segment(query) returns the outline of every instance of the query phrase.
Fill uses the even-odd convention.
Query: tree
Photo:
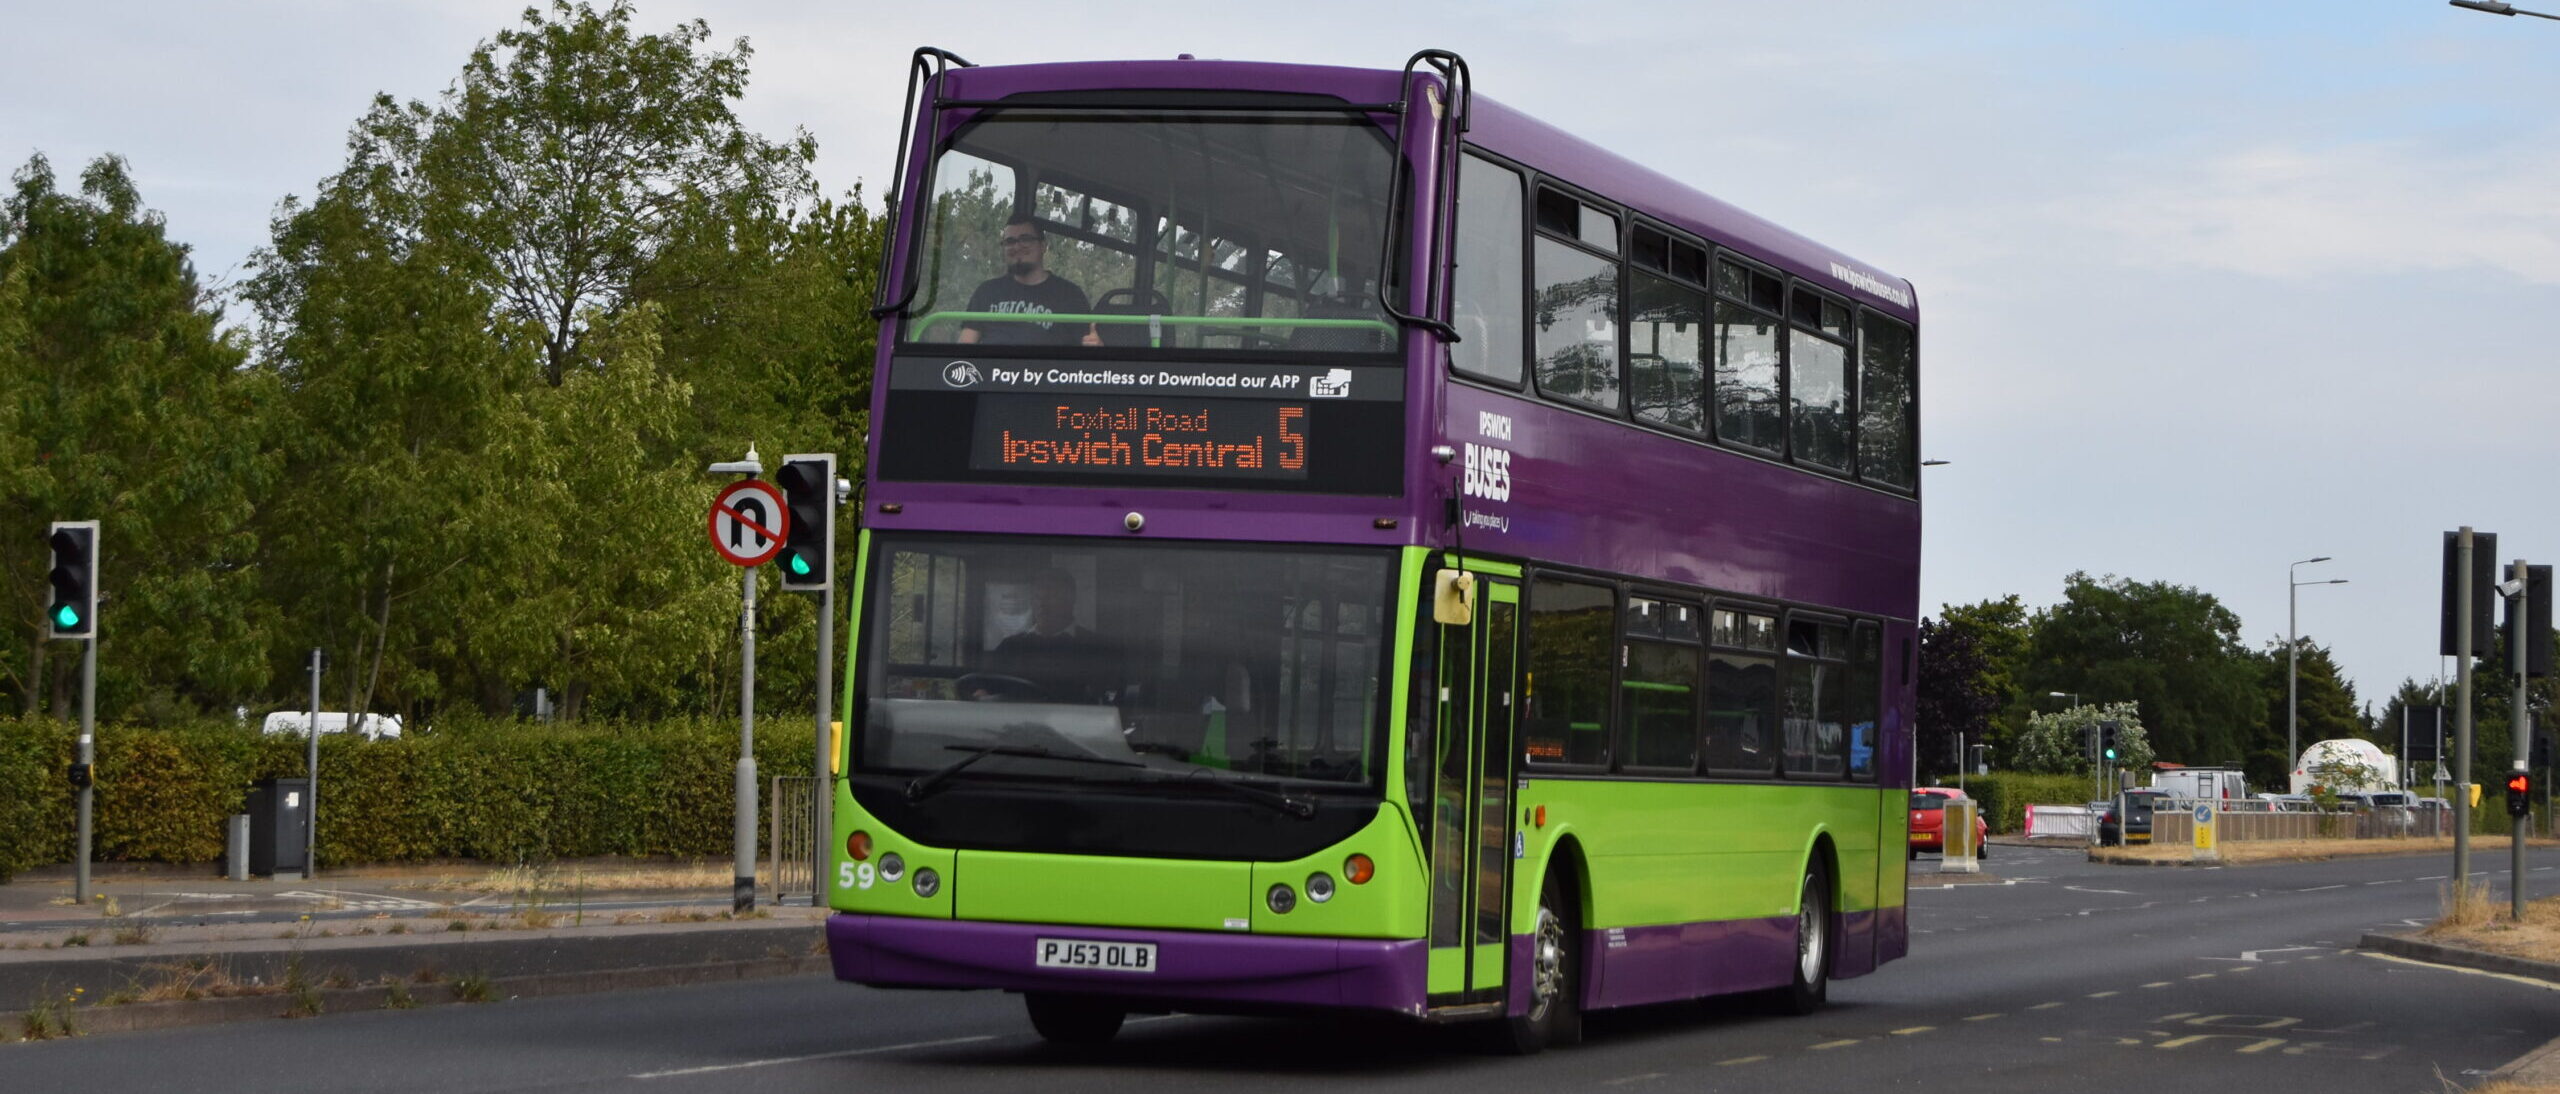
[[[710,28],[698,19],[661,35],[634,33],[631,4],[618,0],[603,11],[555,0],[548,14],[528,8],[522,25],[475,49],[458,83],[434,106],[381,96],[357,128],[357,166],[381,168],[375,179],[395,199],[382,207],[404,231],[448,239],[472,264],[459,268],[539,349],[544,380],[557,387],[583,358],[588,314],[614,315],[629,299],[632,282],[703,203],[779,206],[814,194],[808,170],[816,145],[804,132],[777,144],[744,129],[731,107],[746,87],[751,50],[742,38],[726,53],[706,50]]]
[[[1942,606],[1939,619],[1944,627],[1967,634],[1985,662],[1978,684],[1997,702],[1994,715],[1978,732],[1999,751],[2023,724],[2030,707],[2020,679],[2028,659],[2032,620],[2016,593],[1971,604]]]
[[[2398,747],[2396,719],[2387,740],[2376,733],[2364,716],[2352,684],[2344,680],[2328,648],[2301,637],[2294,656],[2295,730],[2291,755],[2287,751],[2287,686],[2288,662],[2282,641],[2272,642],[2263,657],[2262,688],[2267,696],[2264,726],[2246,741],[2245,764],[2253,784],[2283,787],[2302,748],[2318,740],[2348,738],[2369,739],[2395,752]]]
[[[2238,618],[2211,595],[2190,587],[2074,573],[2066,579],[2064,602],[2035,613],[2026,681],[2031,691],[2063,690],[2107,702],[2138,702],[2152,744],[2162,757],[2199,765],[2241,759],[2253,728],[2265,724],[2261,663],[2240,645]]]
[[[476,49],[456,84],[433,104],[379,97],[353,130],[347,164],[306,203],[287,200],[246,292],[266,321],[260,363],[283,391],[285,450],[300,488],[269,512],[277,602],[331,650],[350,709],[463,701],[497,714],[537,682],[560,694],[563,714],[711,709],[719,702],[734,576],[699,546],[704,464],[755,443],[767,453],[838,450],[862,433],[875,328],[866,311],[881,230],[855,194],[840,204],[816,199],[806,168],[815,148],[804,134],[777,144],[744,131],[732,110],[747,81],[747,45],[716,52],[698,20],[661,35],[634,32],[631,7],[552,4]],[[759,620],[765,637],[806,633],[815,617],[797,598],[778,598]],[[807,688],[807,673],[767,672],[766,693],[785,703]],[[298,656],[299,640],[276,648],[278,670]]]
[[[2137,771],[2152,764],[2156,758],[2136,703],[2127,701],[2098,705],[2080,705],[2062,711],[2033,713],[2008,754],[2011,767],[2032,773],[2091,775],[2097,770],[2097,761],[2090,756],[2090,743],[2102,721],[2117,722],[2116,743],[2119,755],[2113,766],[2120,770]]]
[[[243,698],[262,681],[264,632],[273,620],[256,596],[256,541],[248,522],[258,493],[272,480],[275,463],[264,450],[271,386],[242,370],[245,342],[219,330],[221,310],[196,280],[184,245],[168,240],[161,216],[145,208],[123,159],[103,156],[82,171],[78,196],[58,192],[50,164],[39,154],[22,167],[0,209],[0,494],[13,500],[0,515],[0,585],[20,620],[36,621],[44,590],[42,528],[56,519],[100,519],[103,597],[99,703],[108,716],[163,717]],[[37,625],[0,631],[0,686],[16,692],[25,710],[69,715],[78,659],[56,654]]]
[[[1993,716],[2004,707],[2004,699],[1996,689],[1997,669],[1983,651],[1984,639],[1977,629],[1925,618],[1920,625],[1919,661],[1915,715],[1916,753],[1923,782],[1960,766],[1962,758],[1956,755],[1957,740],[1987,743]]]

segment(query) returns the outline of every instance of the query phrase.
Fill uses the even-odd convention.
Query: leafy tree
[[[286,201],[246,293],[266,320],[260,364],[284,390],[286,450],[300,486],[267,514],[279,566],[271,594],[303,627],[274,657],[285,678],[303,635],[333,650],[349,708],[416,708],[457,700],[503,713],[521,688],[548,682],[575,717],[601,687],[617,710],[699,703],[726,637],[719,594],[734,578],[698,546],[703,463],[761,439],[769,452],[843,447],[867,392],[871,325],[856,300],[878,238],[867,212],[811,199],[806,136],[778,145],[743,131],[730,106],[746,85],[746,45],[714,53],[700,21],[659,36],[634,32],[631,8],[552,5],[478,49],[437,105],[379,97],[351,134],[348,164],[307,203]],[[747,438],[738,423],[780,404],[795,408]],[[773,616],[806,621],[807,610],[787,601]]]
[[[404,233],[447,239],[470,263],[456,270],[497,304],[516,336],[537,343],[544,380],[557,387],[583,357],[588,314],[615,314],[628,299],[633,281],[703,203],[781,204],[813,193],[808,170],[816,145],[805,133],[774,143],[745,130],[730,105],[745,91],[751,50],[742,38],[726,53],[707,50],[710,28],[698,19],[661,34],[635,33],[631,4],[619,0],[604,10],[555,0],[547,13],[529,7],[521,25],[476,48],[458,81],[434,106],[380,96],[357,128],[354,166],[380,169],[373,182],[387,191],[380,212]]]
[[[1917,758],[1923,781],[1961,766],[1955,748],[1960,735],[1965,742],[1987,742],[1992,719],[2004,704],[1995,683],[1998,671],[1984,651],[1984,637],[1978,629],[1926,618],[1921,622],[1915,724]]]
[[[1939,619],[1943,626],[1969,634],[1985,662],[1980,684],[1997,701],[1997,713],[1981,732],[1998,750],[2023,724],[2031,706],[2020,679],[2028,659],[2032,620],[2016,593],[1971,604],[1942,606]]]
[[[2211,595],[2191,587],[2074,573],[2066,579],[2064,602],[2035,613],[2026,680],[2030,691],[2061,690],[2109,702],[2137,701],[2153,744],[2162,757],[2189,763],[2218,763],[2245,755],[2244,743],[2264,718],[2261,663],[2239,644],[2239,619]]]
[[[25,710],[70,714],[78,668],[73,646],[49,641],[39,619],[46,590],[42,528],[57,518],[101,520],[100,706],[109,715],[164,719],[192,707],[224,704],[251,691],[264,676],[263,644],[273,616],[256,598],[257,541],[248,524],[255,497],[273,479],[274,463],[262,450],[271,385],[242,371],[245,343],[218,330],[222,312],[195,277],[184,245],[168,240],[160,215],[145,208],[123,159],[103,156],[82,171],[78,195],[59,192],[49,162],[39,154],[18,171],[0,211],[0,497],[0,541],[24,547],[0,553],[0,596],[34,627],[0,632],[0,687],[16,693]]]
[[[2262,727],[2248,737],[2244,762],[2254,784],[2283,787],[2301,749],[2318,740],[2352,738],[2374,741],[2392,752],[2398,749],[2396,720],[2386,741],[2366,719],[2351,682],[2344,680],[2328,648],[2302,637],[2295,653],[2295,739],[2290,756],[2287,747],[2287,658],[2281,641],[2270,644],[2262,658],[2262,688],[2266,694],[2266,714]]]
[[[2089,745],[2099,723],[2110,719],[2119,723],[2116,740],[2119,753],[2116,768],[2136,772],[2151,765],[2156,758],[2136,703],[2128,701],[2097,705],[2081,705],[2057,712],[2032,713],[2009,753],[2010,767],[2031,773],[2089,775],[2095,773],[2097,764],[2089,755]]]

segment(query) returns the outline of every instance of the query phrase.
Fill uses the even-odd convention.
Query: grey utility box
[[[249,834],[248,871],[255,875],[307,875],[308,869],[305,850],[312,811],[308,778],[278,778],[253,782],[248,795]]]

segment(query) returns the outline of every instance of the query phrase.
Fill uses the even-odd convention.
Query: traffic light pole
[[[77,790],[77,864],[75,876],[75,904],[85,907],[90,899],[90,871],[92,852],[94,778],[84,779]],[[78,743],[78,762],[84,772],[94,770],[94,714],[97,638],[93,630],[91,636],[83,641],[81,689],[81,722]]]
[[[2469,525],[2459,528],[2456,574],[2456,612],[2455,649],[2457,675],[2456,728],[2453,799],[2454,815],[2454,868],[2452,876],[2458,895],[2469,885],[2472,774],[2471,769],[2473,734],[2472,705],[2473,669],[2473,558],[2475,533]]]
[[[2516,591],[2507,604],[2511,629],[2508,648],[2509,660],[2514,672],[2514,691],[2511,708],[2512,772],[2522,773],[2528,770],[2533,723],[2532,711],[2528,704],[2527,647],[2527,605],[2528,563],[2521,558],[2512,562],[2512,578]],[[2526,837],[2530,817],[2511,817],[2511,915],[2520,924],[2526,915]]]

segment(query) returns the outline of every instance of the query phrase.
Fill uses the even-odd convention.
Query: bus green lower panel
[[[1247,863],[962,851],[956,856],[955,916],[969,920],[1213,931],[1248,931],[1252,922],[1252,866]]]
[[[1828,846],[1839,910],[1854,912],[1900,903],[1901,892],[1880,893],[1877,868],[1881,810],[1889,796],[1897,808],[1908,792],[1853,785],[1719,784],[1665,781],[1533,779],[1519,795],[1523,814],[1534,817],[1543,806],[1546,823],[1524,827],[1525,858],[1544,867],[1555,850],[1570,840],[1585,871],[1586,929],[1762,920],[1794,914],[1801,871],[1818,847]],[[1525,876],[1514,889],[1513,925],[1533,923],[1536,889]]]

